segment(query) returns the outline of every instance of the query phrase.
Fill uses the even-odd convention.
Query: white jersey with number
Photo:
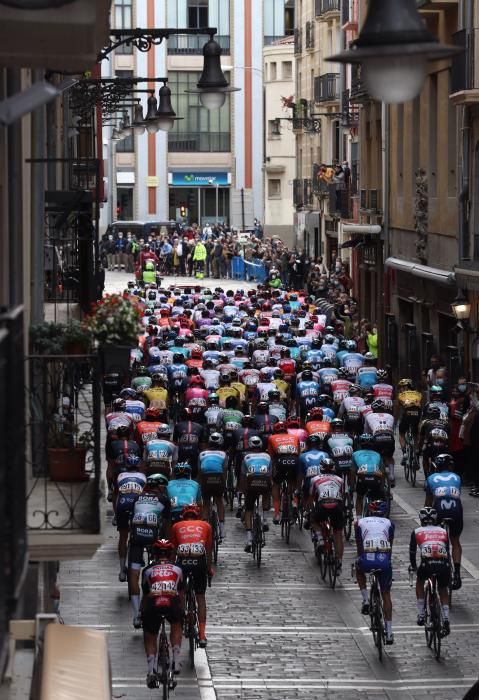
[[[357,524],[357,529],[359,529],[362,542],[363,552],[368,553],[381,551],[385,552],[391,550],[391,543],[392,523],[388,518],[376,517],[366,517],[359,520]]]
[[[366,415],[364,424],[365,432],[372,434],[373,436],[379,433],[389,432],[393,435],[394,429],[394,418],[391,414],[385,413],[375,413],[373,412]]]

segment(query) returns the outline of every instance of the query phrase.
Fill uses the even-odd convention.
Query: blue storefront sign
[[[231,174],[226,171],[217,171],[213,172],[209,171],[186,171],[182,172],[169,172],[169,185],[175,186],[192,187],[226,186],[231,185]]]

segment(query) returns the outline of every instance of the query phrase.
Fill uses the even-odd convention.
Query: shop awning
[[[454,272],[449,271],[424,265],[410,261],[408,261],[393,257],[388,257],[385,262],[385,266],[391,268],[407,273],[411,274],[417,277],[435,282],[439,284],[451,285],[455,284],[456,281]]]
[[[382,227],[379,225],[353,224],[343,224],[342,229],[343,233],[347,234],[370,235],[379,235],[382,231]]]

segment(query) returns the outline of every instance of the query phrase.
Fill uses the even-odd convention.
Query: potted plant
[[[71,318],[64,327],[64,349],[67,354],[88,354],[91,344],[91,335],[87,327],[79,321]]]
[[[93,448],[93,432],[89,430],[79,433],[78,426],[72,423],[69,419],[64,420],[56,414],[51,422],[48,437],[48,457],[49,475],[52,481],[84,481],[90,479],[85,470],[87,452]]]
[[[64,324],[52,322],[44,322],[30,326],[30,345],[32,353],[43,355],[57,355],[62,354],[64,347],[64,332],[65,328]]]
[[[130,350],[138,345],[138,337],[141,332],[141,304],[131,298],[126,293],[123,295],[113,294],[107,295],[97,303],[93,303],[90,315],[85,318],[85,327],[98,345],[103,359],[103,374],[120,371],[124,376],[130,369]]]

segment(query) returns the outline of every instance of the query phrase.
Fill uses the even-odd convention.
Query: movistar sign
[[[192,171],[176,172],[169,172],[168,184],[173,186],[194,187],[204,187],[227,186],[231,184],[231,174],[226,171],[217,171],[213,172],[207,171]]]

